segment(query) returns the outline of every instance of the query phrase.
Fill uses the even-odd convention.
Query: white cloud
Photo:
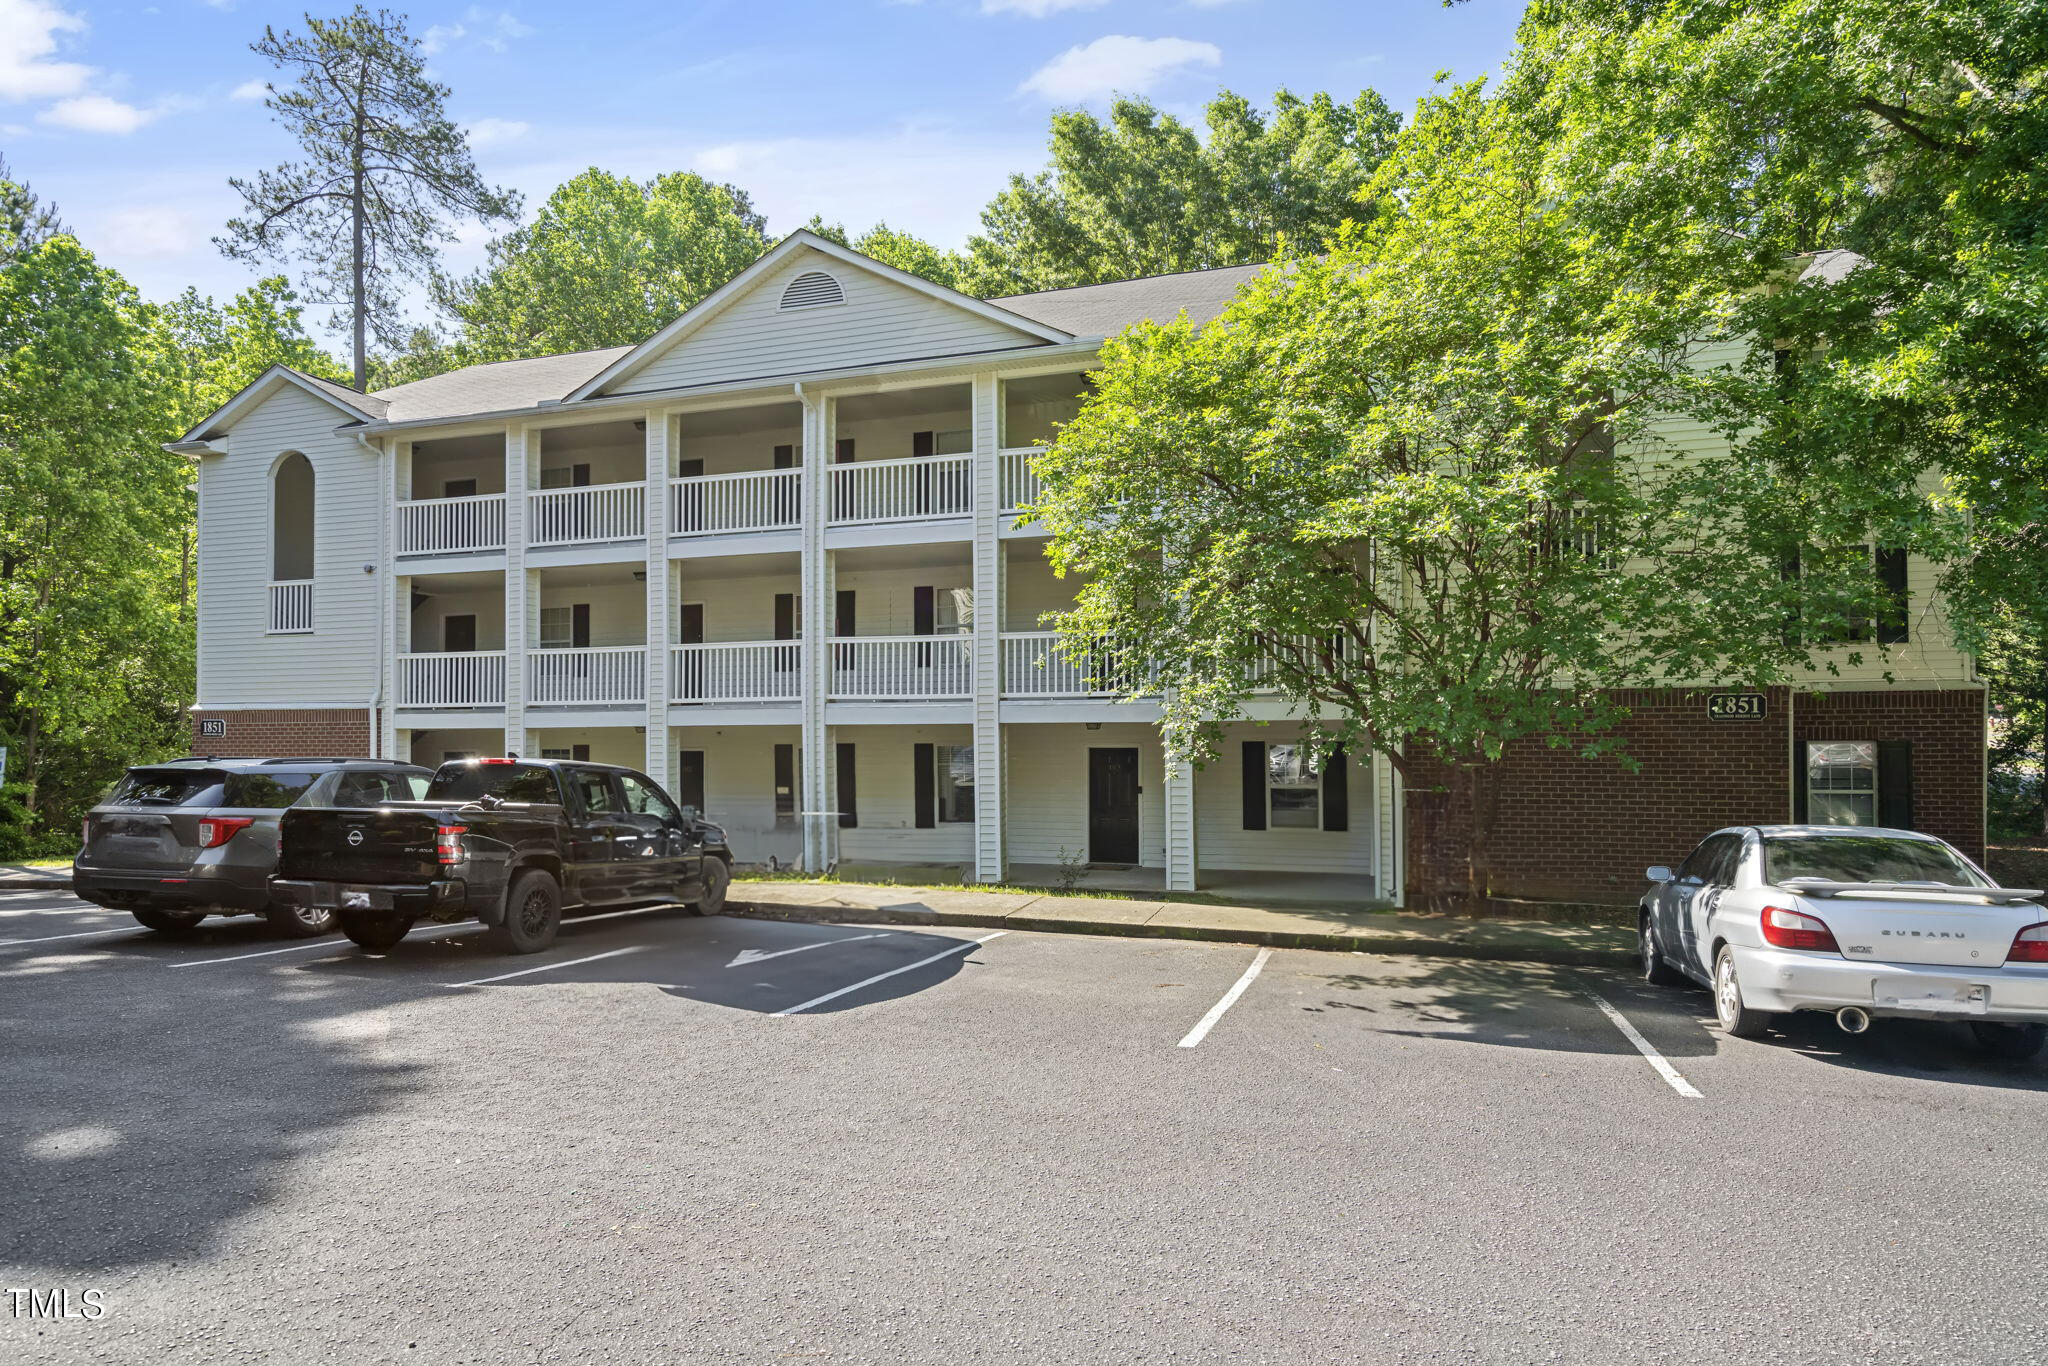
[[[476,121],[468,127],[468,138],[472,147],[481,149],[502,145],[520,140],[531,130],[527,122],[491,117],[487,117]]]
[[[487,9],[473,4],[464,13],[459,22],[429,26],[420,37],[420,51],[427,56],[438,55],[452,45],[465,39],[494,52],[503,53],[511,41],[531,35],[535,30],[508,11]]]
[[[106,214],[99,224],[94,243],[96,247],[128,256],[157,259],[173,257],[195,250],[206,243],[206,234],[195,214],[178,209],[159,206],[121,208]]]
[[[37,115],[37,123],[85,132],[125,135],[132,133],[158,116],[160,110],[146,110],[103,95],[84,95],[61,100]]]
[[[1032,18],[1044,18],[1057,12],[1099,8],[1108,0],[982,0],[981,12],[985,14],[1012,13]]]
[[[1113,34],[1067,50],[1030,76],[1019,90],[1037,94],[1053,102],[1078,102],[1115,93],[1142,94],[1185,68],[1193,66],[1217,67],[1222,62],[1221,50],[1213,44],[1177,38],[1147,39]]]
[[[236,87],[230,93],[230,99],[242,101],[262,100],[269,92],[268,81],[259,78],[246,81]]]
[[[41,0],[0,0],[0,99],[14,101],[69,96],[82,91],[95,73],[93,68],[78,63],[50,60],[57,50],[59,34],[82,32],[86,25],[82,18]]]

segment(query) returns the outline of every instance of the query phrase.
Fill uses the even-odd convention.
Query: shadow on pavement
[[[0,956],[0,1164],[8,1174],[0,1262],[19,1278],[198,1258],[223,1252],[239,1219],[276,1201],[345,1131],[382,1122],[395,1161],[446,1148],[446,1131],[410,1133],[389,1123],[393,1112],[420,1115],[419,1096],[462,1065],[461,1047],[488,1047],[508,1029],[504,1018],[464,1009],[496,988],[641,983],[659,987],[682,1012],[690,1002],[767,1015],[931,958],[817,1007],[824,1014],[921,993],[959,972],[973,937],[655,913],[566,926],[555,947],[537,956],[501,956],[485,950],[479,934],[405,942],[388,957],[359,956],[345,941],[317,941],[294,953],[202,966],[196,961],[287,946],[256,922],[228,922],[183,939],[151,935],[51,944]],[[632,951],[466,990],[451,985],[624,948]],[[455,1055],[420,1057],[415,1031],[445,1032]],[[412,1057],[390,1046],[393,1017],[406,1017]],[[524,1002],[499,993],[500,1009],[526,1010]],[[439,1000],[449,1013],[420,1015]]]
[[[1888,1018],[1876,1019],[1863,1035],[1846,1035],[1822,1012],[1801,1012],[1780,1017],[1763,1042],[1780,1046],[1805,1058],[1863,1072],[2017,1090],[2048,1091],[2048,1054],[2019,1062],[1990,1058],[1978,1050],[1966,1025],[1957,1023]]]

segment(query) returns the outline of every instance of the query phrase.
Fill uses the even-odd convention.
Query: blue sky
[[[801,0],[586,0],[581,5],[397,3],[431,47],[433,73],[453,90],[451,114],[471,130],[483,174],[537,201],[588,164],[638,176],[685,168],[747,187],[779,235],[818,213],[860,231],[879,218],[947,245],[960,245],[1008,174],[1042,166],[1048,115],[1057,106],[1105,107],[1111,92],[1142,93],[1187,118],[1223,86],[1262,102],[1278,87],[1350,95],[1371,84],[1405,113],[1440,69],[1478,76],[1507,55],[1520,3],[1478,0],[1445,10],[1436,0]],[[268,66],[247,48],[265,25],[292,26],[304,8],[234,0],[0,0],[0,152],[98,254],[156,299],[192,284],[221,297],[243,287],[253,272],[219,256],[208,240],[238,205],[226,178],[276,164],[292,151],[259,102]],[[471,224],[448,258],[457,267],[478,261],[485,236]]]

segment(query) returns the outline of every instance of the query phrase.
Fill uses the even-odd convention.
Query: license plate
[[[342,909],[389,909],[389,894],[379,890],[343,888],[340,894],[340,904]]]
[[[1988,987],[1959,982],[1926,982],[1892,986],[1881,984],[1874,989],[1874,1005],[1885,1008],[1898,1010],[1982,1014],[1988,1009]]]

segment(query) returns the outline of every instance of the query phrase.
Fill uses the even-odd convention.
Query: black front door
[[[1092,748],[1089,752],[1089,855],[1091,862],[1136,864],[1139,852],[1138,783],[1138,750],[1134,748]]]

